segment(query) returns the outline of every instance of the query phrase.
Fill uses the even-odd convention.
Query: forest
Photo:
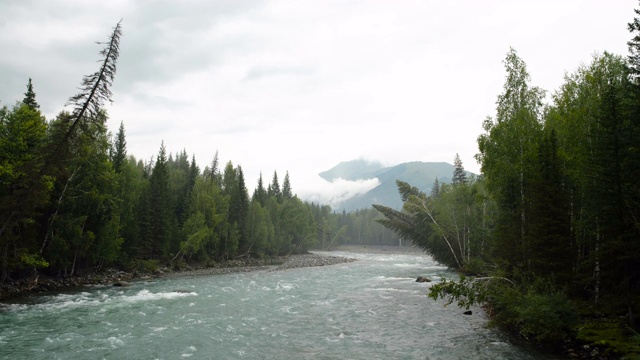
[[[482,303],[494,322],[533,342],[556,345],[572,339],[599,346],[610,355],[640,358],[640,325],[636,317],[640,309],[640,33],[640,17],[627,25],[631,34],[628,56],[603,52],[565,76],[562,86],[551,93],[533,85],[524,60],[511,48],[504,59],[505,77],[503,92],[497,96],[495,114],[483,120],[483,132],[477,139],[481,176],[468,178],[457,155],[452,184],[435,183],[428,194],[405,182],[396,183],[404,204],[402,211],[380,205],[350,213],[336,213],[327,205],[304,202],[295,195],[287,172],[281,181],[275,170],[270,180],[261,176],[250,196],[241,165],[219,163],[217,155],[202,169],[186,151],[168,155],[163,142],[154,161],[143,161],[128,153],[124,123],[113,136],[106,126],[108,115],[103,105],[111,99],[110,87],[116,73],[121,27],[118,23],[101,53],[100,70],[83,78],[79,93],[68,101],[69,109],[48,120],[41,114],[31,78],[22,102],[0,108],[0,283],[44,274],[67,277],[111,267],[126,269],[152,269],[162,265],[179,267],[189,263],[209,264],[228,259],[273,257],[346,244],[397,245],[402,238],[422,248],[437,261],[461,272],[460,281],[445,280],[431,287],[430,296],[466,307]]]
[[[203,170],[186,151],[168,155],[163,142],[154,160],[145,162],[128,153],[125,128],[123,122],[114,136],[106,127],[108,116],[103,104],[111,99],[110,85],[115,75],[122,25],[118,23],[101,53],[101,67],[97,72],[84,77],[78,94],[69,100],[71,111],[63,110],[53,119],[46,119],[40,111],[32,79],[28,80],[23,100],[10,108],[3,106],[0,112],[0,282],[28,279],[36,282],[39,274],[68,277],[113,267],[129,270],[152,270],[162,266],[180,267],[193,263],[207,266],[225,260],[251,257],[259,259],[304,252],[310,249],[325,249],[340,244],[397,245],[398,235],[374,221],[381,217],[377,210],[365,209],[350,213],[334,213],[329,206],[302,201],[294,194],[287,171],[282,181],[275,170],[267,184],[260,175],[253,194],[249,195],[241,165],[219,164],[218,153]]]
[[[572,338],[607,350],[607,355],[640,358],[639,316],[640,306],[640,126],[640,18],[636,18],[627,27],[632,34],[627,57],[606,52],[594,55],[590,62],[567,74],[561,87],[550,94],[550,102],[545,102],[547,91],[532,85],[525,61],[511,48],[503,61],[506,73],[503,91],[497,98],[495,115],[483,121],[484,132],[477,139],[482,175],[476,179],[466,179],[458,161],[452,184],[435,184],[429,195],[406,183],[398,181],[398,188],[404,202],[403,211],[398,211],[379,205],[373,205],[386,216],[381,223],[422,248],[440,262],[461,271],[460,281],[445,280],[431,288],[430,297],[443,298],[467,308],[474,304],[485,304],[494,322],[534,342],[556,345]]]

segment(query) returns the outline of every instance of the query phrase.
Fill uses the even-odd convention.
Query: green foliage
[[[488,305],[495,314],[492,321],[500,326],[511,327],[527,338],[542,343],[549,343],[561,341],[569,338],[578,318],[577,311],[575,307],[563,292],[555,290],[551,282],[538,279],[533,285],[517,285],[509,279],[502,277],[488,277],[472,278],[461,275],[460,281],[450,281],[443,278],[441,282],[433,284],[430,289],[429,295],[433,300],[445,299],[447,305],[456,302],[459,307],[469,308],[474,305]]]
[[[20,260],[25,267],[32,268],[34,269],[45,268],[49,266],[49,264],[43,257],[38,254],[23,253],[20,257]]]
[[[120,173],[122,170],[123,164],[126,160],[127,156],[126,142],[124,125],[122,121],[121,123],[118,132],[116,135],[115,142],[113,145],[113,151],[112,160],[114,169],[116,173]]]
[[[455,187],[455,185],[465,184],[467,181],[467,177],[461,160],[458,154],[457,153],[454,159],[454,167],[455,167],[452,179],[452,183]]]
[[[428,296],[435,300],[441,299],[446,299],[446,305],[450,305],[455,301],[459,307],[463,307],[467,309],[474,305],[483,304],[487,299],[487,288],[489,281],[487,280],[481,281],[477,279],[465,277],[464,275],[460,275],[460,281],[458,282],[448,280],[442,277],[440,283],[434,283],[430,288]]]
[[[573,304],[569,301],[564,293],[554,291],[548,292],[544,291],[540,292],[530,289],[522,298],[522,302],[516,305],[514,313],[518,316],[514,319],[508,319],[507,321],[519,325],[520,333],[528,338],[532,338],[539,342],[556,342],[568,339],[571,335],[571,330],[577,321],[577,312]]]
[[[23,95],[25,95],[25,97],[22,102],[24,104],[31,108],[31,109],[36,110],[40,108],[40,107],[35,98],[36,97],[35,93],[33,89],[32,80],[33,79],[29,78],[27,86],[27,92]]]
[[[499,233],[496,239],[495,256],[506,262],[511,266],[517,266],[528,262],[530,245],[527,238],[529,222],[530,203],[532,195],[529,180],[535,172],[532,161],[536,156],[537,145],[542,129],[541,115],[544,90],[529,85],[530,79],[525,63],[518,56],[515,50],[511,49],[504,60],[506,75],[503,93],[498,96],[495,120],[487,117],[483,125],[485,132],[477,138],[480,153],[476,157],[481,165],[482,171],[486,178],[488,189],[497,201],[499,214],[496,220]]]
[[[130,265],[142,271],[155,271],[161,263],[175,260],[173,264],[185,264],[184,260],[206,263],[243,256],[260,257],[306,251],[315,245],[319,230],[313,210],[314,205],[303,202],[293,194],[288,172],[281,191],[276,172],[268,190],[261,183],[250,203],[242,169],[229,163],[221,174],[217,152],[210,166],[201,174],[194,157],[189,161],[186,151],[168,155],[163,142],[155,160],[143,163],[128,155],[123,123],[111,143],[106,128],[107,114],[101,107],[111,96],[110,87],[114,79],[122,25],[118,23],[101,53],[103,59],[97,72],[83,78],[80,93],[70,99],[73,113],[62,112],[48,124],[38,109],[30,79],[24,101],[11,109],[0,107],[0,282],[9,277],[19,277],[25,267],[68,276],[118,263]],[[346,233],[346,225],[336,226],[337,218],[327,206],[323,216],[323,236],[335,240]],[[361,235],[368,238],[369,233],[359,229]]]
[[[161,263],[157,260],[151,259],[134,259],[131,264],[130,271],[136,271],[142,273],[154,273],[158,271],[160,267],[159,264]]]
[[[183,227],[184,237],[187,240],[180,242],[180,252],[189,257],[201,250],[204,239],[209,235],[210,231],[206,224],[205,216],[201,212],[197,212],[186,220]]]
[[[577,340],[599,347],[603,356],[610,356],[619,357],[623,359],[634,360],[640,359],[640,335],[626,325],[615,320],[590,319],[583,324],[577,326]]]
[[[380,205],[372,205],[386,218],[378,220],[379,223],[394,231],[402,238],[412,241],[414,245],[422,248],[437,261],[447,266],[462,270],[466,263],[470,262],[488,248],[487,241],[487,201],[485,191],[481,182],[464,180],[460,179],[458,184],[440,186],[438,192],[433,192],[430,197],[413,186],[401,181],[397,181],[399,191],[404,202],[403,211],[399,211]]]

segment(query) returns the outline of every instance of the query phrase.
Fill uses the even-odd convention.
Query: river
[[[423,254],[368,254],[331,252],[330,254],[358,258],[355,262],[329,266],[208,276],[174,277],[134,282],[132,287],[122,288],[93,286],[74,291],[32,297],[0,306],[0,358],[7,359],[411,359],[547,359],[544,355],[514,344],[502,333],[487,326],[487,319],[480,309],[473,309],[473,316],[464,315],[462,310],[453,305],[446,307],[426,296],[430,284],[414,282],[417,276],[454,278],[453,274]]]

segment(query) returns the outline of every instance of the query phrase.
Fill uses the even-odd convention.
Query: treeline
[[[458,154],[454,159],[454,171],[451,184],[441,183],[436,178],[429,195],[403,181],[397,181],[399,192],[404,203],[403,210],[399,211],[376,203],[372,206],[385,216],[377,222],[393,230],[402,238],[410,241],[432,256],[436,261],[456,269],[469,269],[476,266],[490,244],[488,237],[492,226],[490,220],[495,207],[489,199],[483,180],[475,177],[468,178]]]
[[[13,107],[0,109],[0,170],[2,231],[0,237],[1,280],[30,274],[34,269],[69,276],[88,269],[95,270],[107,265],[116,265],[127,268],[188,261],[206,264],[211,262],[242,257],[263,258],[346,244],[398,245],[398,236],[375,221],[381,216],[371,208],[349,213],[334,213],[329,206],[301,201],[293,192],[287,171],[281,186],[277,171],[267,184],[261,175],[251,196],[246,187],[242,167],[231,162],[220,165],[217,152],[210,164],[201,170],[193,157],[185,151],[168,155],[163,143],[153,161],[144,162],[127,153],[125,130],[123,123],[112,139],[105,125],[108,116],[103,110],[91,121],[74,130],[71,141],[60,147],[59,140],[70,130],[72,115],[63,111],[53,120],[47,122],[40,112],[30,80],[24,100]]]
[[[180,265],[188,261],[206,264],[222,260],[250,257],[259,258],[303,252],[311,248],[325,249],[340,244],[397,244],[397,235],[375,222],[377,213],[373,210],[336,214],[327,206],[304,202],[294,195],[287,172],[281,185],[276,171],[267,185],[260,176],[252,196],[248,192],[241,166],[231,163],[219,164],[217,152],[210,165],[201,170],[185,151],[168,155],[163,142],[155,159],[144,163],[128,153],[124,124],[112,139],[106,127],[107,115],[101,104],[111,100],[110,87],[115,75],[122,25],[118,23],[101,53],[101,68],[95,73],[84,77],[78,94],[69,100],[72,111],[63,111],[54,119],[47,121],[40,111],[31,79],[28,83],[24,99],[9,109],[6,105],[0,109],[0,282],[37,275],[43,271],[53,275],[69,276],[110,266],[151,269],[161,264]]]
[[[287,173],[281,189],[275,172],[272,182],[265,188],[261,178],[253,196],[249,197],[241,167],[229,163],[219,167],[217,156],[201,173],[193,158],[189,159],[185,151],[168,156],[163,143],[155,160],[145,163],[127,154],[124,125],[120,128],[112,143],[105,127],[106,113],[99,111],[99,116],[74,129],[70,141],[61,146],[59,139],[69,132],[71,115],[64,111],[48,123],[39,111],[30,82],[25,100],[11,109],[4,107],[0,110],[0,128],[2,232],[0,238],[3,280],[22,269],[44,268],[70,276],[80,270],[118,263],[126,266],[140,260],[166,262],[183,258],[203,261],[235,258],[239,256],[269,256],[304,251],[314,244],[317,237],[312,207],[293,196]]]
[[[506,75],[503,93],[498,96],[496,115],[483,121],[484,133],[479,136],[477,158],[482,168],[482,176],[473,182],[458,178],[449,186],[435,186],[432,194],[426,194],[400,181],[399,189],[405,203],[403,212],[377,206],[387,217],[381,222],[425,249],[438,261],[467,273],[486,275],[433,287],[432,295],[447,297],[465,304],[488,301],[497,321],[515,329],[524,336],[541,341],[558,341],[575,335],[586,341],[597,339],[606,347],[616,341],[628,344],[638,329],[637,316],[640,304],[640,66],[640,21],[636,19],[628,27],[636,36],[629,44],[631,55],[627,58],[605,52],[594,56],[591,62],[566,75],[562,86],[552,94],[550,103],[545,104],[545,91],[531,84],[525,63],[512,48],[504,60]],[[614,320],[591,322],[577,316],[583,314],[604,314]]]

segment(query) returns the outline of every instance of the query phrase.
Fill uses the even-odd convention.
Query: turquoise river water
[[[357,258],[358,261],[332,266],[193,277],[177,277],[135,282],[132,287],[122,288],[93,286],[74,291],[34,297],[0,306],[0,358],[5,359],[478,359],[546,359],[544,355],[514,344],[502,332],[486,326],[487,320],[480,309],[473,309],[473,316],[462,315],[463,310],[434,301],[426,296],[430,284],[414,282],[418,275],[438,279],[442,276],[453,278],[454,274],[433,262],[429,256],[418,254],[364,254],[335,252],[330,254]]]

